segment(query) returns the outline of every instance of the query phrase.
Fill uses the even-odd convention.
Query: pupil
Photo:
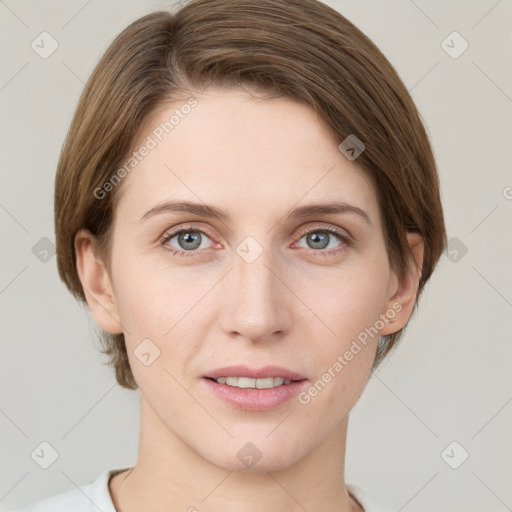
[[[325,248],[328,244],[328,235],[325,233],[320,235],[316,232],[309,235],[309,239],[312,244],[313,244],[313,248],[319,248],[321,249]]]
[[[200,243],[196,243],[200,240],[198,234],[189,234],[192,232],[186,232],[180,236],[180,242],[184,243],[185,244],[185,248],[190,249],[194,249],[198,247],[199,247]],[[188,246],[187,248],[187,244],[192,244],[193,246],[192,247]]]

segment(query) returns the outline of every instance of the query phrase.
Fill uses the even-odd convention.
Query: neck
[[[213,512],[234,512],[242,509],[246,512],[260,512],[272,510],[285,510],[291,512],[302,512],[306,510],[323,510],[335,512],[353,512],[362,510],[354,499],[349,496],[344,483],[344,464],[348,418],[333,434],[305,456],[289,466],[275,470],[235,471],[223,468],[206,460],[166,427],[156,416],[147,402],[141,397],[141,423],[138,459],[132,470],[114,476],[109,485],[115,507],[118,512],[182,510],[192,512],[207,510]]]

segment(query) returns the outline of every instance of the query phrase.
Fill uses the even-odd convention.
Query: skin
[[[270,411],[252,412],[237,410],[210,393],[201,377],[210,370],[236,363],[258,368],[272,363],[303,373],[312,385],[346,351],[357,336],[398,303],[402,309],[379,331],[383,336],[404,327],[412,312],[422,264],[423,244],[418,234],[408,236],[415,260],[406,276],[399,280],[389,266],[375,191],[362,172],[337,149],[339,142],[309,107],[287,98],[264,98],[243,90],[210,89],[194,95],[199,103],[124,179],[121,197],[115,212],[110,271],[93,253],[95,238],[83,229],[75,238],[78,272],[96,322],[109,333],[124,333],[131,366],[141,394],[141,423],[138,459],[133,469],[112,477],[110,491],[118,511],[206,510],[211,512],[301,510],[362,511],[344,485],[345,449],[349,413],[366,386],[376,351],[377,335],[306,405],[294,399]],[[144,213],[169,198],[205,203],[230,212],[225,221],[186,213],[163,213],[139,222]],[[196,252],[181,258],[166,250],[159,240],[169,229],[188,227],[208,230]],[[372,224],[353,213],[313,215],[305,218],[286,220],[287,213],[300,205],[338,201],[354,205],[367,212]],[[136,147],[184,101],[160,106],[144,123]],[[354,238],[352,246],[329,234],[329,247],[318,249],[302,231],[309,228],[322,236],[326,227],[336,228]],[[133,354],[136,347],[147,337],[160,349],[160,356],[147,367]],[[247,236],[253,236],[264,252],[250,264],[236,253],[236,248]],[[247,468],[236,454],[249,441],[263,454],[254,466]],[[175,237],[166,244],[186,252],[188,248]],[[321,256],[331,249],[339,252]]]

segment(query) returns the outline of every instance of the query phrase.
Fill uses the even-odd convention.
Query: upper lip
[[[232,366],[228,366],[210,371],[203,377],[215,379],[222,377],[244,377],[257,379],[260,378],[281,377],[290,380],[302,380],[307,378],[305,376],[295,371],[282,367],[274,365],[270,365],[259,368],[252,368],[242,365],[236,365]]]

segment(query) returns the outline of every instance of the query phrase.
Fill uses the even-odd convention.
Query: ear
[[[404,327],[407,323],[413,311],[422,271],[424,254],[424,242],[422,237],[417,233],[407,233],[407,239],[412,253],[412,257],[409,261],[408,270],[400,281],[393,271],[388,290],[388,299],[385,306],[387,308],[382,313],[387,319],[383,328],[378,331],[380,335],[390,334],[396,332]]]
[[[95,254],[96,238],[88,230],[82,229],[75,235],[74,244],[76,256],[76,262],[77,270],[86,298],[87,302],[96,321],[102,329],[112,334],[118,334],[123,332],[112,286],[110,278],[104,264]]]

